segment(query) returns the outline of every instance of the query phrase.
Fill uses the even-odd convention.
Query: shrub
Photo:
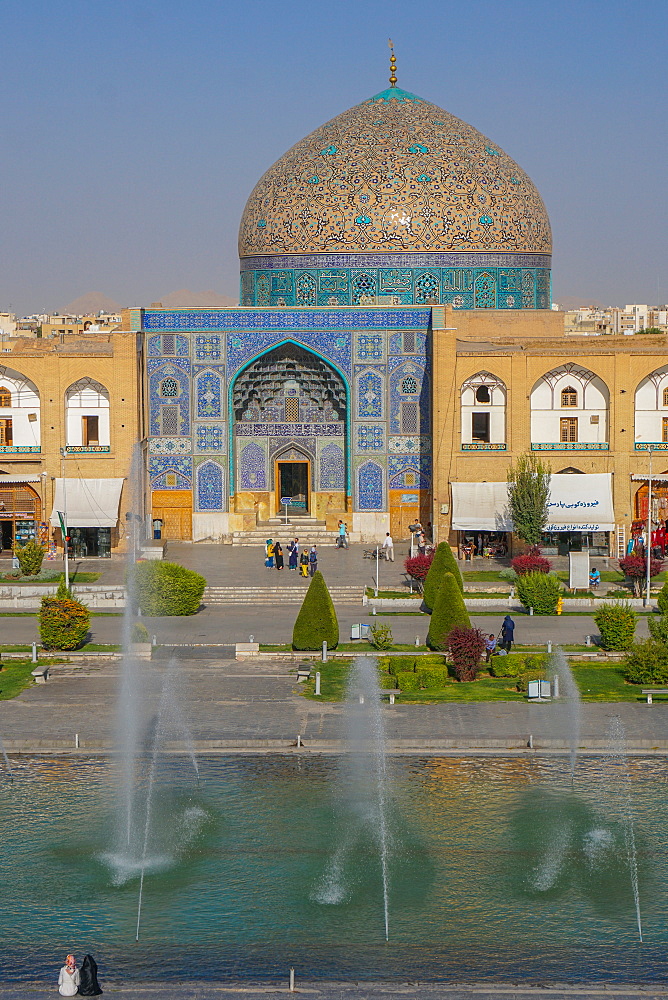
[[[668,646],[651,638],[632,645],[624,664],[626,681],[636,684],[668,684]]]
[[[405,561],[404,566],[407,573],[417,584],[420,590],[422,590],[423,584],[433,560],[433,553],[422,554],[412,557],[408,557]]]
[[[134,571],[134,583],[138,604],[143,614],[149,616],[173,616],[194,615],[199,609],[206,582],[203,576],[178,564],[159,561],[146,561],[137,564]]]
[[[71,587],[67,586],[64,579],[59,582],[56,592],[56,597],[60,600],[73,599],[73,595]]]
[[[437,547],[430,567],[424,582],[423,590],[424,594],[424,602],[429,609],[433,609],[444,573],[451,573],[461,593],[463,593],[463,580],[456,560],[448,543],[442,541]]]
[[[446,667],[438,668],[421,669],[416,671],[400,671],[396,676],[396,682],[399,689],[403,693],[409,693],[421,690],[434,690],[444,688],[448,682],[449,674]]]
[[[389,674],[397,676],[399,672],[416,671],[423,668],[430,669],[434,667],[441,667],[445,666],[445,658],[440,655],[423,655],[418,657],[407,655],[405,656],[393,656],[387,658],[388,664],[387,669]],[[379,665],[383,661],[379,660]]]
[[[511,567],[518,576],[523,576],[530,572],[537,572],[545,574],[549,573],[551,568],[551,564],[549,560],[540,554],[540,549],[536,546],[531,548],[527,553],[516,557],[511,560]]]
[[[620,569],[624,572],[625,576],[631,580],[633,584],[633,592],[636,597],[641,596],[643,586],[643,582],[646,578],[647,568],[647,561],[645,557],[640,555],[632,554],[625,557],[619,560]],[[650,578],[655,576],[663,569],[663,561],[650,557]]]
[[[658,607],[662,615],[668,615],[668,582],[666,582],[659,592],[657,600]]]
[[[372,625],[370,629],[370,644],[376,649],[381,651],[390,649],[393,644],[393,637],[391,627],[386,625]]]
[[[608,650],[628,650],[632,643],[635,631],[637,616],[632,607],[626,601],[616,601],[612,603],[605,603],[599,608],[594,616],[594,620],[599,630],[601,638],[601,646]]]
[[[519,599],[524,607],[529,608],[533,607],[535,615],[550,615],[555,614],[558,601],[562,592],[561,582],[555,577],[541,572],[533,571],[517,578],[517,592]]]
[[[293,628],[292,647],[297,650],[319,650],[322,644],[326,640],[329,649],[335,649],[339,641],[339,626],[334,606],[322,573],[318,569],[312,578]]]
[[[651,638],[660,643],[668,647],[668,616],[664,615],[658,617],[648,616],[648,626]]]
[[[90,620],[90,611],[86,606],[73,599],[61,599],[51,596],[46,596],[42,598],[38,618],[41,643],[45,649],[62,650],[70,650],[75,649],[82,645],[87,638]]]
[[[44,547],[34,540],[30,540],[24,546],[16,545],[14,548],[14,553],[18,559],[20,568],[23,575],[28,576],[34,576],[39,574],[45,553]]]
[[[464,628],[456,626],[452,629],[448,638],[448,646],[452,659],[455,674],[459,682],[475,681],[480,665],[480,661],[485,649],[485,635],[478,628]]]
[[[505,568],[498,572],[500,578],[515,584],[518,578],[518,574],[511,568]]]
[[[494,677],[503,678],[518,678],[527,673],[537,671],[541,676],[544,672],[547,658],[545,654],[519,654],[515,653],[502,656],[493,656],[490,662],[490,672]]]
[[[419,675],[413,671],[400,671],[395,675],[396,677],[397,686],[402,693],[407,693],[419,690]]]
[[[446,572],[442,578],[441,586],[434,602],[427,639],[427,646],[434,650],[447,650],[448,638],[450,633],[455,626],[470,628],[470,619],[464,603],[461,591],[452,573]]]
[[[133,625],[131,630],[130,641],[135,644],[142,644],[149,643],[150,639],[148,631],[145,625],[140,622],[135,622]]]

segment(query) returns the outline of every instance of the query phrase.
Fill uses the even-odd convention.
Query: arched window
[[[475,396],[476,402],[481,403],[491,403],[490,391],[488,385],[480,385],[476,390]]]
[[[663,406],[668,406],[668,387],[667,387],[665,388],[664,388],[662,397],[663,401]],[[3,390],[1,388],[0,390],[0,397],[1,399],[1,394]],[[8,404],[1,404],[0,402],[0,405],[10,405]]]
[[[578,403],[577,394],[577,390],[571,386],[568,386],[561,391],[561,407],[577,407]]]
[[[70,386],[66,392],[66,419],[68,447],[98,450],[102,448],[108,450],[110,443],[110,434],[109,393],[103,385],[86,376]]]
[[[4,386],[0,386],[0,407],[3,408],[11,407],[11,391]]]
[[[179,390],[178,382],[173,378],[164,378],[160,384],[160,396],[163,398],[174,398],[178,396],[178,388]]]

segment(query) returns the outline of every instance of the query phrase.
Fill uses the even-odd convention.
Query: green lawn
[[[8,661],[0,672],[0,700],[8,700],[13,698],[26,688],[32,685],[32,681],[31,672],[35,665],[29,660],[15,660],[13,661]]]
[[[461,683],[451,678],[443,688],[408,693],[397,697],[397,703],[412,704],[432,704],[457,702],[526,701],[526,695],[517,691],[515,678],[494,678],[483,672],[475,682]],[[571,664],[574,676],[579,688],[583,702],[636,702],[645,700],[641,693],[642,685],[629,685],[624,679],[623,665],[618,663],[606,663],[594,664],[584,661]],[[321,695],[319,699],[314,698],[314,679],[304,683],[302,692],[306,698],[325,701],[344,701],[346,680],[351,661],[339,660],[313,666],[312,672],[319,671],[321,675]]]

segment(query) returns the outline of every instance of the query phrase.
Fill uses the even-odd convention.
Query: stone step
[[[279,587],[206,587],[202,600],[206,604],[263,604],[283,604],[302,603],[308,581],[303,579],[304,586],[300,586],[297,578],[294,588],[288,585]],[[363,589],[358,586],[334,586],[329,588],[332,599],[337,603],[362,604]]]

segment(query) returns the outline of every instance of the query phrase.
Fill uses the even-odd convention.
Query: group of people
[[[431,522],[428,522],[426,532],[420,521],[416,519],[417,520],[408,526],[412,536],[412,541],[416,548],[418,555],[425,555],[428,542],[428,535],[431,539],[432,530]]]
[[[491,633],[485,641],[486,663],[489,663],[493,655],[502,652],[504,655],[510,653],[514,640],[514,634],[515,622],[509,614],[504,618],[498,637]]]
[[[58,982],[59,993],[63,996],[73,996],[77,995],[92,996],[97,996],[103,993],[98,980],[98,966],[91,954],[85,954],[80,971],[77,966],[74,954],[67,954],[65,964],[60,970]]]
[[[288,569],[292,571],[299,570],[300,576],[305,577],[313,576],[318,569],[318,554],[316,544],[312,545],[310,549],[303,547],[300,552],[299,538],[295,537],[287,544],[288,560]],[[266,539],[265,548],[265,566],[269,569],[275,568],[280,571],[284,568],[284,559],[283,548],[279,540]]]

